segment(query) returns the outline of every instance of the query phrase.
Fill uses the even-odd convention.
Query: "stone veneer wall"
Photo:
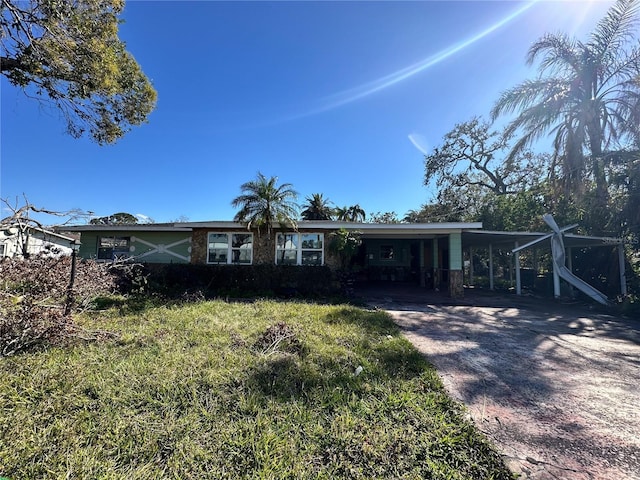
[[[270,236],[265,232],[258,233],[254,231],[253,240],[254,244],[253,249],[253,264],[275,264],[275,237],[276,233],[272,232]]]
[[[463,270],[449,270],[449,293],[452,298],[460,298],[464,297],[463,276]]]
[[[201,229],[195,229],[192,231],[191,256],[191,264],[205,264],[207,259],[207,230]]]

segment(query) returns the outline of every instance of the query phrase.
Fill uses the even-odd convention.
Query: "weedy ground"
[[[498,453],[466,419],[462,408],[447,396],[435,371],[399,332],[386,313],[344,305],[323,305],[299,302],[258,301],[249,303],[202,302],[188,304],[145,307],[133,310],[114,307],[101,312],[86,313],[76,320],[85,328],[117,333],[114,337],[60,348],[51,348],[0,359],[0,475],[13,479],[62,478],[111,479],[239,479],[364,479],[387,478],[418,479],[511,479]]]

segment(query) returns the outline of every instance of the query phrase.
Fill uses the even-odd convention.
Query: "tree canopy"
[[[366,211],[358,204],[356,204],[351,206],[339,207],[336,210],[336,216],[337,220],[341,221],[356,222],[364,222],[366,217]]]
[[[560,158],[565,178],[572,188],[583,182],[586,177],[593,179],[601,201],[605,201],[607,186],[604,165],[604,156],[607,151],[624,149],[640,141],[640,43],[637,36],[639,0],[618,0],[596,26],[586,43],[563,34],[547,34],[530,47],[526,62],[531,65],[538,61],[539,78],[528,80],[508,90],[501,95],[492,112],[493,117],[506,113],[517,113],[516,118],[508,125],[507,134],[522,132],[522,136],[514,147],[513,152],[517,152],[547,134],[553,134],[555,155]]]
[[[322,193],[315,193],[305,198],[305,203],[301,215],[304,220],[331,220],[334,213],[334,207],[331,206],[332,202],[325,198]]]
[[[401,223],[400,219],[395,211],[390,211],[386,212],[376,212],[369,215],[369,223],[394,224]]]
[[[275,223],[279,223],[296,226],[296,219],[298,215],[298,206],[295,202],[298,194],[288,182],[277,186],[278,177],[273,176],[269,178],[265,177],[262,173],[258,173],[257,178],[241,185],[242,194],[235,198],[232,202],[232,206],[240,209],[234,217],[234,221],[246,224],[248,228],[264,229],[270,232]]]
[[[132,55],[125,50],[125,45],[118,37],[119,16],[124,8],[124,0],[80,0],[70,1],[48,0],[2,0],[0,11],[2,53],[0,57],[0,71],[12,85],[23,89],[27,96],[49,104],[58,109],[66,121],[68,133],[77,138],[85,134],[99,144],[114,143],[133,127],[144,123],[155,107],[157,93]]]
[[[491,125],[477,116],[468,121],[458,124],[445,135],[442,145],[434,149],[432,154],[425,156],[425,186],[433,181],[441,190],[453,187],[478,186],[499,195],[516,192],[536,181],[541,175],[541,158],[528,151],[520,150],[515,155],[508,156],[509,136],[491,129]]]
[[[126,212],[120,212],[110,215],[96,218],[92,218],[89,223],[95,225],[124,225],[139,224],[139,219],[135,216]]]

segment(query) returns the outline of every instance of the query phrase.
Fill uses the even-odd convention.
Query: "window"
[[[252,264],[253,240],[253,234],[249,233],[209,233],[208,238],[208,254],[207,263],[214,264]]]
[[[394,247],[391,245],[381,245],[380,250],[380,259],[383,260],[393,261],[394,259]]]
[[[0,244],[0,258],[5,256],[5,244],[3,243],[4,244]]]
[[[97,260],[113,260],[124,257],[129,256],[130,250],[130,237],[98,237],[98,245]]]
[[[276,263],[280,265],[323,265],[324,261],[323,250],[323,234],[307,234],[303,233],[299,234],[281,234],[277,235],[276,258]]]

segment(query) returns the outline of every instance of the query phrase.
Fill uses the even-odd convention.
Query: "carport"
[[[550,234],[537,232],[515,232],[472,230],[468,230],[462,233],[463,250],[469,260],[467,271],[467,283],[473,287],[475,281],[473,256],[480,250],[484,250],[488,259],[489,290],[495,290],[495,268],[496,250],[506,250],[511,258],[509,267],[513,272],[513,279],[516,294],[521,295],[523,290],[521,259],[522,253],[528,250],[534,272],[540,272],[540,266],[538,260],[541,255],[549,255],[551,250]],[[617,259],[617,281],[619,285],[619,292],[623,295],[627,293],[625,273],[625,262],[623,239],[608,237],[587,236],[568,233],[563,233],[562,238],[564,243],[567,269],[573,273],[573,262],[577,254],[586,255],[594,249],[615,249]],[[552,265],[550,269],[553,277],[553,293],[556,298],[561,297],[560,274]],[[612,278],[607,278],[610,283]]]

